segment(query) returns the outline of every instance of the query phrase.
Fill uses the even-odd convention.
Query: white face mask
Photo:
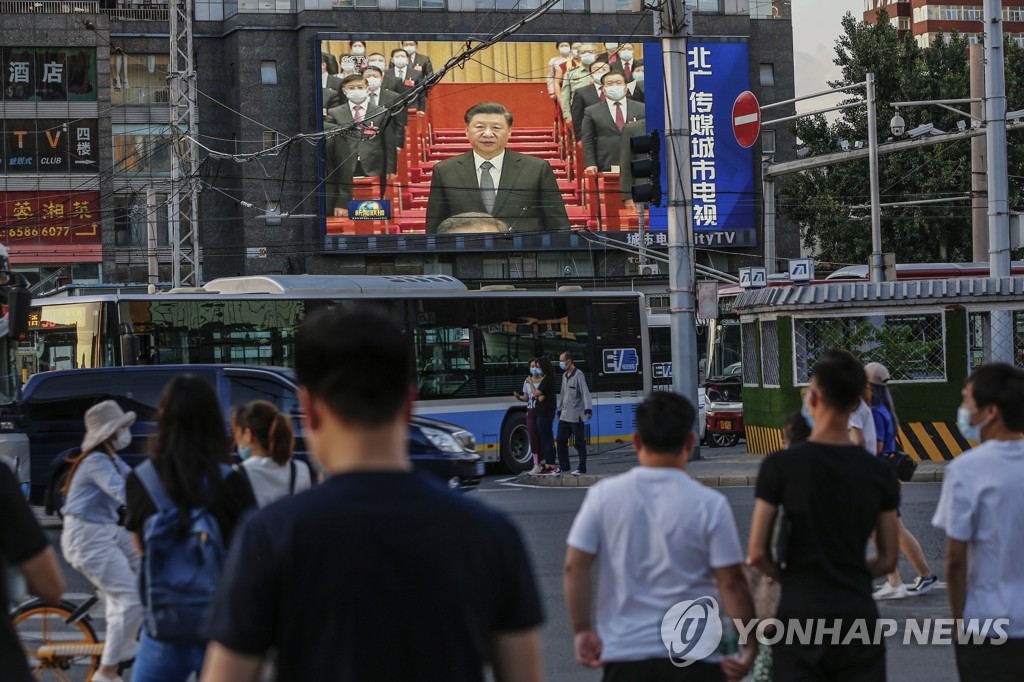
[[[112,442],[113,447],[115,451],[119,451],[127,447],[132,442],[132,435],[128,429],[119,430]]]
[[[370,61],[369,64],[370,66],[374,66],[381,69],[382,71],[386,69],[386,63],[382,61]]]
[[[637,71],[632,73],[632,77],[634,81],[640,81],[640,82],[644,81],[644,72],[642,71]]]
[[[354,62],[350,61],[342,61],[341,68],[342,72],[346,73],[350,73],[354,72],[355,68]]]
[[[365,47],[361,46],[354,46],[351,51],[353,55],[360,56],[365,55]]]
[[[380,89],[382,82],[381,78],[373,77],[367,77],[367,81],[369,86],[369,89],[374,92]]]
[[[622,60],[628,62],[633,60],[634,55],[633,51],[624,50],[619,53]]]
[[[608,72],[606,71],[602,71],[591,75],[595,83],[600,84],[602,79]]]
[[[564,57],[569,56],[571,53],[571,48],[563,46],[559,48],[559,53]]]
[[[605,87],[605,93],[608,99],[615,101],[622,100],[625,96],[626,90],[625,86],[619,85]]]
[[[346,98],[351,102],[358,105],[364,103],[368,98],[368,91],[365,89],[355,89],[351,90],[346,90],[345,93]]]
[[[572,48],[571,53],[574,58],[578,58],[579,56],[579,52],[578,48]]]
[[[410,56],[415,54],[417,50],[416,46],[414,45],[405,45],[407,46],[403,46],[403,48]]]
[[[404,57],[395,57],[393,61],[395,66],[399,68],[405,68],[408,64],[408,59]]]
[[[583,53],[580,58],[582,63],[583,64],[588,66],[593,64],[596,60],[596,54],[590,53]]]
[[[618,48],[619,44],[617,43],[607,43],[608,42],[604,43],[604,45],[605,49],[610,51],[615,49]]]

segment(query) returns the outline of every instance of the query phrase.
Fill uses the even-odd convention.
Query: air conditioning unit
[[[655,264],[644,264],[639,266],[639,275],[644,276],[655,276],[660,274],[660,270],[659,265]]]

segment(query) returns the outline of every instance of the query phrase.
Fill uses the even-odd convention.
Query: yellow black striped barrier
[[[963,438],[955,424],[950,422],[911,422],[900,425],[899,443],[903,451],[916,461],[947,461],[976,445]],[[747,424],[744,428],[748,454],[767,454],[782,449],[782,428],[756,426]]]

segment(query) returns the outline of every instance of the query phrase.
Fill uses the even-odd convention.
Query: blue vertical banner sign
[[[688,84],[665,83],[660,44],[645,44],[645,68],[647,83],[664,83],[664,88],[651,87],[646,94],[647,127],[664,132],[664,97],[668,94],[671,105],[685,106],[689,117],[693,225],[695,246],[720,248],[757,246],[756,229],[753,151],[738,144],[733,131],[732,108],[738,96],[749,89],[749,50],[746,42],[703,39],[689,42],[687,60]],[[651,208],[650,224],[652,230],[667,230],[667,209]],[[663,193],[667,191],[663,173]]]

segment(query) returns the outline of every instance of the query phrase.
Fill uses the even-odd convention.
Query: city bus
[[[586,428],[588,442],[595,451],[629,442],[635,424],[635,407],[652,388],[645,306],[642,293],[585,291],[577,287],[542,292],[500,287],[470,290],[460,281],[448,276],[337,276],[283,275],[222,278],[197,289],[173,290],[167,293],[116,293],[55,296],[32,300],[27,333],[17,342],[14,361],[20,381],[39,371],[156,363],[217,363],[293,366],[295,334],[305,314],[317,308],[368,302],[386,309],[409,334],[417,372],[418,401],[414,412],[460,425],[473,432],[484,461],[500,461],[515,473],[532,467],[524,406],[512,394],[522,388],[531,358],[544,355],[556,363],[561,352],[571,352],[589,384],[595,406]]]

